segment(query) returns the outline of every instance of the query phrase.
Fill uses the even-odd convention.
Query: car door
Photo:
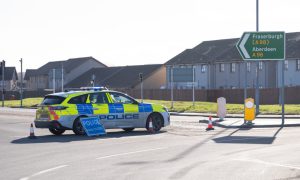
[[[139,121],[141,117],[140,116],[138,103],[132,98],[124,94],[117,92],[110,92],[110,96],[111,98],[113,103],[112,108],[114,108],[117,114],[118,112],[119,114],[117,118],[116,117],[117,126],[121,128],[134,127],[140,127],[140,121]]]
[[[99,117],[100,121],[104,126],[106,128],[113,128],[114,126],[114,122],[107,119],[110,113],[109,110],[109,101],[107,97],[106,93],[102,92],[99,92],[95,93],[91,93],[89,96],[90,103],[91,103],[93,107],[93,111],[94,115]]]

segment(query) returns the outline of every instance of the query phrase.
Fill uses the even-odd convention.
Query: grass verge
[[[175,101],[173,105],[173,108],[171,108],[171,103],[170,101],[158,100],[144,100],[144,102],[159,104],[166,106],[170,111],[177,112],[183,112],[206,113],[216,113],[217,111],[217,103],[209,102],[195,102],[195,106],[193,106],[193,102],[185,101]],[[281,114],[281,106],[279,105],[260,105],[260,113],[263,114]],[[243,114],[244,112],[244,105],[242,104],[228,104],[226,105],[227,113],[232,114]],[[40,104],[43,99],[44,98],[25,98],[27,99],[23,99],[23,106],[27,108],[37,107],[36,106],[36,105]],[[285,105],[285,113],[288,114],[295,114],[300,115],[300,105],[296,104],[289,104]],[[8,107],[20,107],[20,100],[7,100],[9,101],[5,101],[5,106]]]

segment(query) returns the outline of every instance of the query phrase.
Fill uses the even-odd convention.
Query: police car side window
[[[88,96],[86,93],[85,95],[81,95],[73,98],[71,99],[70,99],[68,103],[71,104],[86,104],[86,101]]]
[[[108,102],[106,95],[103,93],[92,93],[94,94],[90,94],[90,102],[93,104],[107,104]]]
[[[117,93],[110,93],[110,94],[112,98],[115,103],[131,104],[132,104],[135,102],[131,99],[121,94]]]

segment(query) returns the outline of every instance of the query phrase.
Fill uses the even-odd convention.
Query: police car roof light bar
[[[80,90],[91,90],[96,91],[109,90],[105,87],[81,87]]]

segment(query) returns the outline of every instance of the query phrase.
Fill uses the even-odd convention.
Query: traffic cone
[[[36,137],[34,133],[33,123],[31,123],[30,130],[30,136],[29,134],[28,138],[33,139],[37,138]]]
[[[214,130],[212,122],[212,117],[210,115],[209,117],[208,128],[207,126],[206,130]]]
[[[150,133],[154,133],[153,125],[151,116],[149,120],[149,125],[148,130]]]

